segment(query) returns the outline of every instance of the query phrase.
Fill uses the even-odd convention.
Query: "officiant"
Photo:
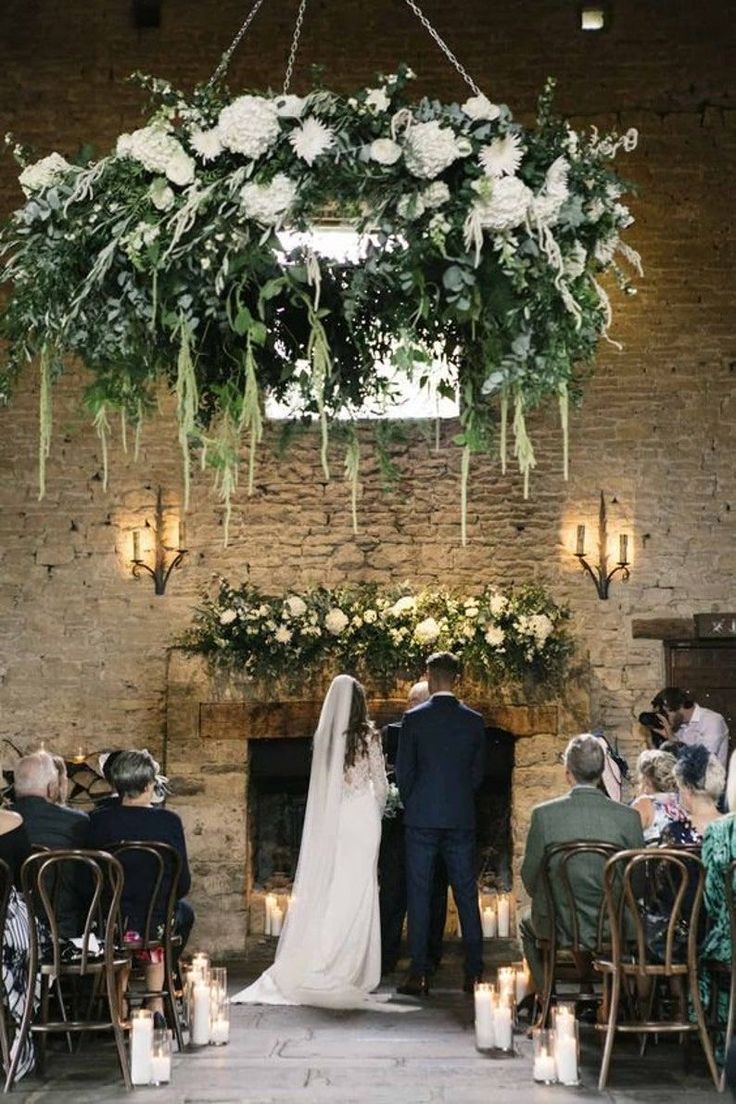
[[[382,836],[379,855],[379,894],[382,950],[382,975],[394,973],[399,959],[403,926],[407,907],[407,895],[403,811],[400,807],[394,815],[384,817],[382,824]],[[448,878],[443,859],[439,856],[435,867],[430,916],[429,953],[432,970],[436,971],[441,962],[447,909]],[[394,770],[401,727],[401,722],[386,725],[382,731],[383,746],[390,781],[395,781]],[[429,690],[426,680],[413,684],[408,695],[408,708],[412,709],[429,699]]]

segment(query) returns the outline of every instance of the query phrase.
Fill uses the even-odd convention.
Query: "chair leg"
[[[731,973],[729,989],[729,999],[724,1042],[724,1054],[727,1054],[734,1032],[734,1022],[736,1018],[736,974],[732,969]],[[725,1078],[726,1074],[724,1061],[724,1067],[721,1073],[719,1088],[719,1092],[725,1092],[726,1084]],[[713,992],[713,1001],[717,1006],[717,1000],[718,990],[714,985]]]
[[[50,986],[50,979],[47,974],[43,974],[41,978],[41,987],[40,1020],[42,1025],[46,1024],[49,1018],[48,1013],[49,1008]],[[40,1032],[38,1040],[36,1054],[36,1065],[37,1071],[41,1077],[45,1076],[47,1052],[47,1045],[48,1037],[46,1032]]]
[[[621,977],[618,970],[614,970],[612,978],[609,1015],[604,1050],[602,1058],[598,1087],[599,1092],[603,1091],[607,1082],[616,1031],[621,982]]]
[[[117,972],[113,970],[112,966],[108,965],[105,970],[106,991],[113,1031],[121,1070],[126,1090],[132,1091],[132,1083],[123,1030],[120,1017],[120,994],[117,982]]]
[[[700,1040],[716,1090],[720,1090],[721,1082],[721,1077],[718,1070],[706,1022],[699,989],[697,968],[691,965],[689,976],[691,998],[696,1018]]]
[[[32,939],[31,952],[29,956],[28,981],[26,987],[25,1001],[20,1024],[14,1039],[10,1060],[6,1075],[3,1091],[7,1094],[12,1088],[16,1078],[21,1055],[29,1035],[35,996],[35,983],[37,964],[37,958],[34,952],[34,944]]]
[[[550,949],[545,953],[544,960],[544,975],[543,988],[541,996],[541,1008],[538,1026],[545,1029],[548,1025],[553,987],[554,975],[554,952]]]
[[[9,1053],[10,1049],[7,1020],[7,1011],[5,994],[4,989],[0,988],[0,1049],[2,1056],[3,1069],[7,1071],[10,1061]]]

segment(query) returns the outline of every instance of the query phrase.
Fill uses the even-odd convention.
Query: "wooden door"
[[[736,746],[736,641],[690,640],[665,643],[667,685],[690,691],[699,704],[715,710],[724,716],[729,728],[731,749]]]

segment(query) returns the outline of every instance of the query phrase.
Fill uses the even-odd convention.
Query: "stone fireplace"
[[[200,659],[174,649],[169,656],[166,713],[165,759],[174,794],[171,804],[184,819],[193,877],[192,902],[197,913],[196,942],[219,955],[244,953],[246,935],[263,933],[266,890],[288,890],[298,849],[309,772],[310,744],[322,705],[319,691],[307,700],[282,696],[270,702],[236,679],[211,674]],[[468,695],[468,703],[482,712],[489,727],[487,776],[479,798],[479,864],[484,881],[511,888],[518,903],[523,897],[518,875],[531,806],[565,789],[559,753],[567,738],[560,734],[560,703],[533,704],[492,701],[490,696]],[[399,719],[405,706],[405,695],[386,698],[369,694],[371,715],[379,726]]]

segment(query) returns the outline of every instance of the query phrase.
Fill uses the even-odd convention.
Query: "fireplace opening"
[[[257,890],[287,889],[291,886],[296,868],[304,820],[311,762],[311,737],[256,739],[250,742],[249,797],[249,819],[252,874],[252,887]],[[487,728],[486,733],[486,760],[484,778],[477,795],[477,870],[479,886],[484,889],[510,890],[512,885],[512,864],[511,805],[515,742],[512,734],[498,728]]]

